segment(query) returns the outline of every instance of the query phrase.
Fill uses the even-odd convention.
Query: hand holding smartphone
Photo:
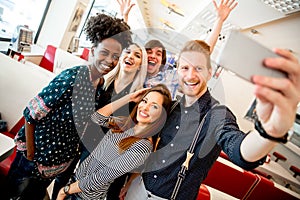
[[[251,39],[237,30],[232,30],[226,40],[224,45],[222,47],[219,55],[216,61],[216,63],[225,69],[230,71],[234,73],[240,77],[251,82],[251,77],[254,75],[258,75],[274,77],[279,78],[286,78],[287,74],[279,70],[269,68],[263,65],[263,60],[268,57],[280,57],[269,49],[263,46],[257,42]]]

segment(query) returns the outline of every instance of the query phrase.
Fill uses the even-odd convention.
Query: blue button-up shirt
[[[219,156],[221,149],[227,154],[234,163],[246,169],[254,168],[263,163],[263,159],[254,163],[250,163],[244,160],[240,153],[240,145],[246,134],[240,131],[236,122],[236,118],[228,108],[224,106],[219,106],[211,110],[211,106],[218,101],[212,98],[208,90],[201,98],[190,107],[183,107],[184,97],[171,114],[168,119],[166,124],[161,133],[161,139],[157,151],[151,155],[146,164],[145,171],[143,174],[143,179],[147,190],[158,196],[165,198],[170,198],[176,182],[178,173],[186,157],[186,152],[190,145],[201,120],[207,112],[209,112],[204,123],[197,142],[194,155],[191,160],[189,166],[186,176],[181,185],[177,198],[180,199],[196,199],[201,182],[205,179],[209,170]]]

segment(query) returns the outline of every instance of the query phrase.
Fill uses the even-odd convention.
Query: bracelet
[[[267,139],[274,141],[283,143],[287,143],[288,133],[287,133],[282,137],[278,138],[270,136],[264,129],[262,126],[261,122],[257,119],[255,119],[255,128],[259,133],[261,136]]]

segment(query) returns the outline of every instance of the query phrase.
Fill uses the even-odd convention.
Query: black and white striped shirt
[[[79,187],[83,191],[77,194],[84,199],[104,199],[106,195],[108,189],[110,185],[113,180],[122,175],[135,169],[143,164],[150,154],[152,150],[152,145],[150,141],[146,139],[142,139],[135,143],[127,150],[120,154],[118,144],[122,139],[135,135],[133,129],[130,129],[122,133],[112,133],[110,130],[104,137],[95,149],[84,161],[78,168],[76,172],[76,180],[79,180]]]

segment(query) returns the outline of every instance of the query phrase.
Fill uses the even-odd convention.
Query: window
[[[0,38],[4,41],[9,41],[18,25],[27,25],[30,29],[34,31],[34,38],[38,31],[44,15],[46,7],[50,4],[51,0],[0,0]]]
[[[89,16],[94,16],[98,13],[103,13],[111,16],[120,18],[120,10],[118,2],[115,0],[93,0],[91,3],[91,9],[86,11],[85,16],[87,16],[85,20],[87,20],[85,22],[91,17]],[[128,23],[131,28],[131,30],[138,30],[143,29],[146,27],[145,26],[142,15],[141,14],[138,6],[135,0],[132,0],[131,3],[135,3],[136,4],[131,10],[129,15],[129,19]],[[82,49],[82,47],[87,47],[87,48],[91,47],[91,42],[87,40],[86,41],[86,36],[84,31],[85,23],[83,23],[81,31],[77,32],[80,39],[79,45]],[[138,32],[141,33],[141,31]]]
[[[86,21],[91,17],[89,16],[94,16],[98,13],[103,13],[111,16],[118,17],[119,8],[118,5],[117,1],[113,0],[94,0],[92,3],[92,5],[88,15]],[[80,41],[79,46],[82,47],[87,47],[87,48],[91,47],[91,42],[87,40],[86,39],[86,35],[84,31],[85,23],[84,24],[80,33],[80,37],[79,35]]]

